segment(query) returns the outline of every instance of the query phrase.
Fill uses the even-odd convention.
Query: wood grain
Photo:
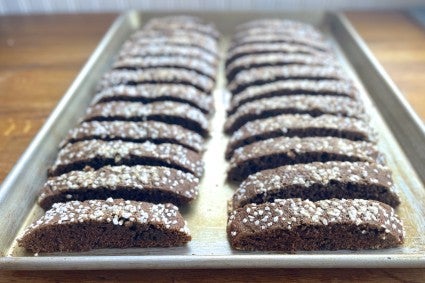
[[[69,86],[115,17],[113,14],[80,15],[16,16],[0,17],[0,174],[0,182],[5,177],[41,126],[60,98]],[[425,269],[332,269],[328,270],[314,269],[276,269],[266,270],[260,269],[242,270],[152,270],[118,271],[0,271],[0,282],[29,281],[34,282],[119,281],[185,282],[189,281],[212,282],[231,282],[262,281],[276,282],[289,281],[304,282],[319,281],[410,282],[423,282],[425,277]],[[379,60],[422,118],[425,118],[425,95],[423,91],[425,84],[425,35],[423,30],[404,14],[399,12],[349,12],[348,16]]]

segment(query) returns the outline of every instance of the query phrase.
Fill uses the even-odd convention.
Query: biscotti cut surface
[[[343,199],[370,199],[379,201],[390,205],[396,207],[400,202],[391,177],[391,172],[387,167],[378,164],[361,162],[344,162],[332,161],[323,163],[317,162],[284,166],[273,169],[261,171],[249,176],[240,185],[233,195],[233,208],[235,209],[243,206],[249,203],[257,203],[272,202],[276,199],[298,198],[307,199],[314,201],[336,198]]]
[[[250,175],[262,170],[275,168],[280,166],[301,163],[337,161],[383,162],[382,157],[375,144],[362,141],[354,141],[340,138],[330,137],[308,137],[302,138],[294,137],[290,138],[286,137],[279,137],[256,142],[243,147],[238,148],[234,153],[230,161],[228,172],[228,180],[241,181]]]
[[[192,174],[171,168],[156,166],[144,166],[136,165],[134,166],[106,166],[97,170],[77,171],[73,171],[54,177],[50,177],[46,182],[38,199],[38,203],[45,209],[50,208],[53,203],[74,200],[84,201],[90,199],[106,199],[110,197],[141,201],[146,201],[156,203],[172,203],[176,205],[188,203],[196,198],[198,194],[199,179]]]
[[[244,146],[262,140],[283,136],[292,137],[296,136],[300,137],[317,136],[331,136],[344,138],[354,140],[375,141],[374,135],[366,122],[362,120],[353,118],[325,114],[317,117],[313,117],[306,114],[302,115],[298,114],[284,114],[265,119],[257,120],[247,123],[238,130],[232,134],[229,140],[226,151],[226,159],[230,159],[234,151],[239,147]]]
[[[54,164],[49,170],[49,176],[56,176],[70,171],[81,170],[87,166],[96,169],[108,165],[139,165],[164,166],[180,170],[191,173],[200,178],[203,173],[203,164],[201,155],[180,145],[165,143],[157,145],[150,142],[138,143],[118,141],[88,140],[69,144],[60,150],[57,158]]]
[[[177,207],[171,204],[155,204],[110,198],[105,200],[74,201],[54,204],[52,208],[43,216],[27,228],[22,236],[18,241],[20,246],[35,253],[42,252],[74,252],[105,248],[160,247],[181,246],[191,240],[188,228]]]
[[[168,124],[161,122],[153,121],[139,122],[117,121],[93,121],[89,122],[84,122],[69,132],[67,136],[61,144],[61,148],[68,143],[73,143],[84,140],[96,139],[105,141],[118,140],[134,142],[142,142],[149,141],[157,144],[162,143],[173,143],[178,144],[195,151],[203,153],[205,140],[198,134],[194,132],[177,125]]]
[[[271,203],[249,204],[234,211],[229,217],[227,231],[230,243],[233,248],[241,250],[260,250],[292,252],[302,250],[334,250],[347,249],[351,250],[366,249],[378,249],[396,247],[402,244],[404,240],[404,231],[401,221],[395,213],[394,209],[387,205],[376,201],[356,199],[350,200],[342,199],[333,199],[314,202],[307,200],[293,199],[276,200]]]

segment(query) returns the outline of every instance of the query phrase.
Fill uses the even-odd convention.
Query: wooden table
[[[117,15],[114,14],[94,15],[9,16],[0,17],[0,172],[0,183],[21,155],[96,46],[102,36]],[[160,281],[183,281],[200,280],[224,282],[254,280],[281,281],[288,280],[310,281],[316,279],[323,281],[355,280],[360,281],[399,281],[420,282],[425,280],[425,269],[334,269],[330,270],[310,269],[256,269],[254,270],[177,270],[103,271],[51,271],[47,272],[27,271],[0,271],[0,282],[10,282],[14,280],[53,281],[111,280]],[[387,71],[420,116],[425,120],[425,35],[425,31],[403,12],[349,12],[348,16]]]

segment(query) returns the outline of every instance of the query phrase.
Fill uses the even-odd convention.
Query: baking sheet
[[[423,169],[424,161],[418,149],[424,145],[425,137],[423,128],[397,91],[365,48],[344,18],[340,15],[321,13],[281,13],[263,14],[241,13],[194,13],[208,21],[214,22],[223,35],[220,45],[223,57],[235,25],[249,20],[268,17],[287,18],[308,22],[317,26],[327,35],[343,66],[363,92],[363,99],[371,117],[371,124],[378,132],[380,140],[379,147],[386,155],[388,163],[394,173],[394,182],[401,193],[402,203],[398,211],[405,224],[407,234],[404,246],[399,248],[373,251],[327,251],[287,254],[272,252],[244,252],[231,250],[226,237],[227,202],[235,189],[225,182],[225,172],[227,165],[223,157],[228,138],[221,132],[225,117],[225,107],[230,94],[226,91],[222,63],[216,88],[214,92],[216,112],[211,122],[211,135],[204,158],[206,172],[201,183],[199,198],[182,212],[188,223],[193,239],[187,246],[178,248],[122,249],[97,250],[83,253],[63,253],[34,256],[16,245],[16,236],[30,223],[44,212],[34,203],[46,178],[46,170],[56,157],[58,143],[76,123],[91,100],[96,82],[109,67],[115,54],[125,39],[151,17],[164,16],[166,13],[144,13],[130,12],[120,17],[113,25],[46,123],[5,181],[0,190],[0,268],[15,269],[116,269],[155,268],[225,268],[320,267],[324,268],[341,267],[425,267],[425,190],[423,185],[424,175]],[[382,115],[392,128],[392,133],[383,120]],[[402,144],[408,159],[398,143]],[[406,146],[413,143],[413,149]]]

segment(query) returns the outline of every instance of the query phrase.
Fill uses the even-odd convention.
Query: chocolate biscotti
[[[59,151],[58,156],[54,164],[49,170],[49,176],[56,176],[70,171],[81,170],[86,167],[90,167],[96,169],[109,165],[140,165],[163,166],[180,170],[191,173],[200,178],[203,173],[203,164],[201,155],[180,145],[167,143],[155,144],[149,141],[142,143],[126,142],[119,140],[113,141],[91,140],[86,140],[67,145]]]
[[[374,141],[375,137],[372,131],[366,122],[362,120],[353,118],[325,114],[315,117],[305,114],[285,114],[265,119],[256,120],[247,123],[231,135],[226,150],[226,159],[230,159],[236,149],[243,146],[259,141],[282,136],[291,137],[296,137],[330,136],[353,140]]]
[[[385,166],[374,163],[360,162],[346,162],[333,161],[329,162],[317,162],[302,164],[288,165],[258,172],[250,176],[242,182],[232,198],[232,204],[234,209],[242,207],[246,204],[272,202],[276,199],[299,198],[314,201],[336,198],[359,199],[370,199],[379,201],[395,207],[400,204],[400,200],[394,186],[391,175],[391,171]]]
[[[369,142],[359,141],[355,141],[333,137],[307,137],[303,138],[295,137],[278,137],[256,142],[243,147],[238,148],[234,153],[230,161],[228,172],[228,180],[241,181],[250,175],[262,170],[274,168],[281,166],[300,163],[323,162],[332,161],[373,162],[383,163],[383,158],[375,144]]]
[[[75,200],[83,201],[90,199],[95,199],[120,198],[129,200],[146,201],[154,203],[158,203],[169,202],[178,205],[189,203],[197,197],[198,193],[199,178],[190,173],[171,168],[156,166],[143,166],[139,165],[129,166],[104,166],[97,170],[70,171],[61,175],[48,178],[38,199],[39,205],[45,209],[50,208],[54,203]]]
[[[26,228],[22,237],[18,239],[19,245],[35,253],[44,252],[72,252],[106,248],[157,247],[181,246],[191,240],[188,228],[177,207],[171,204],[151,204],[151,203],[109,198],[105,200],[72,201],[64,203],[56,203],[42,217]]]
[[[396,214],[393,208],[380,202],[360,199],[330,199],[314,202],[307,200],[293,199],[289,198],[261,204],[249,204],[241,208],[236,209],[229,217],[227,229],[228,237],[232,247],[239,250],[259,250],[292,252],[300,250],[330,250],[347,249],[351,250],[366,249],[380,249],[400,246],[404,240],[404,231],[402,223]]]

